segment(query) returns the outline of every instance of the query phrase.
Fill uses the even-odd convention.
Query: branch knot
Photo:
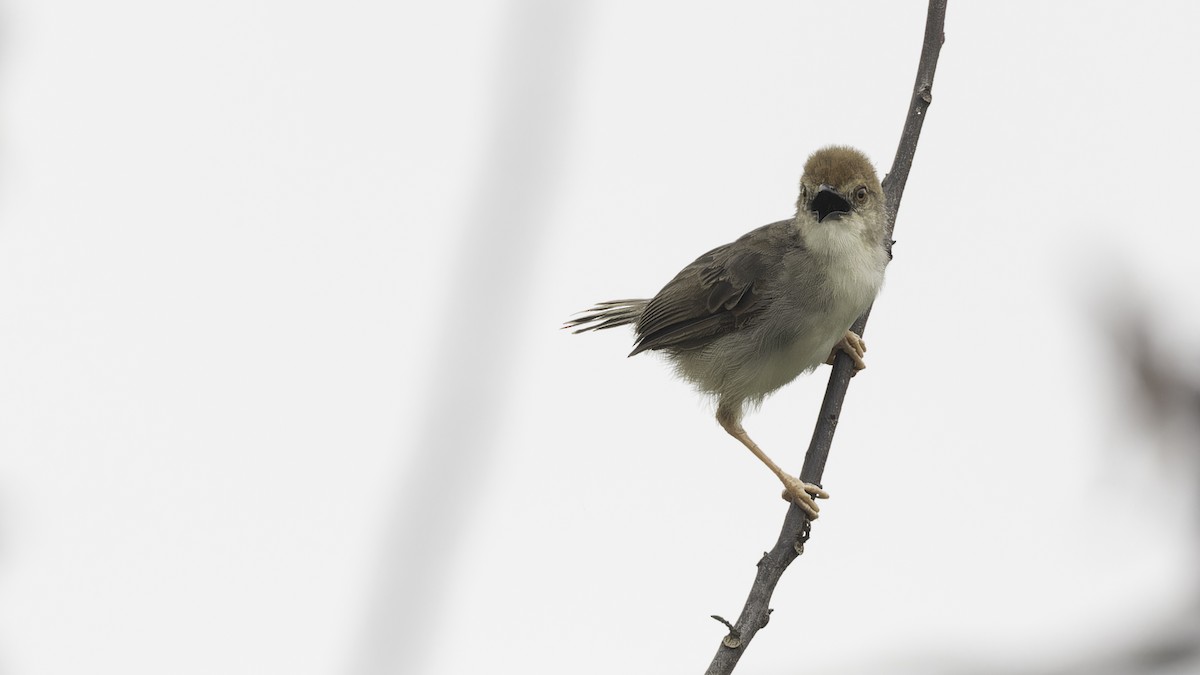
[[[732,649],[736,649],[741,646],[742,642],[741,637],[741,632],[731,623],[719,615],[711,615],[711,618],[723,624],[727,627],[729,632],[722,640],[722,645],[727,648]]]

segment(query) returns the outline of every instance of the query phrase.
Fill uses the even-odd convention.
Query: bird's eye
[[[854,195],[856,202],[861,203],[865,202],[869,196],[869,192],[865,186],[859,186],[855,191]]]

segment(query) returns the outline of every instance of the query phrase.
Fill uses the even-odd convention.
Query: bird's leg
[[[826,362],[827,364],[832,365],[839,351],[845,352],[853,359],[854,365],[854,374],[866,368],[866,364],[863,358],[867,349],[865,343],[861,337],[852,331],[847,330],[845,336],[838,342],[834,346]]]
[[[819,506],[815,503],[816,498],[827,499],[830,495],[817,485],[803,482],[783,470],[769,458],[749,436],[740,423],[739,416],[726,409],[718,409],[717,420],[728,433],[744,445],[779,478],[785,488],[784,498],[794,503],[805,511],[811,520],[818,518]]]

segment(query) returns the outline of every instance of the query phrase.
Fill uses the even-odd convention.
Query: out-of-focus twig
[[[512,374],[513,360],[495,355],[516,352],[516,332],[509,329],[524,307],[538,254],[541,234],[548,228],[548,202],[560,175],[581,32],[588,3],[541,0],[513,0],[502,29],[505,34],[495,74],[488,146],[483,149],[481,176],[463,194],[462,240],[456,244],[441,307],[448,309],[438,320],[437,350],[426,357],[431,363],[429,381],[422,383],[423,405],[410,436],[412,463],[396,495],[397,502],[383,537],[380,569],[373,587],[362,640],[351,671],[357,675],[423,672],[433,646],[452,560],[484,489],[495,443],[492,431]],[[479,326],[505,326],[488,334],[488,349],[479,349]],[[436,292],[437,284],[415,279],[411,293]],[[418,99],[418,105],[439,106],[438,97]]]
[[[1191,483],[1175,486],[1192,491],[1188,504],[1194,505],[1200,487],[1200,381],[1195,374],[1180,366],[1180,359],[1194,358],[1200,354],[1180,354],[1169,351],[1155,339],[1152,320],[1142,308],[1148,303],[1125,285],[1106,292],[1101,299],[1101,329],[1110,337],[1117,361],[1131,377],[1120,390],[1128,396],[1121,403],[1127,413],[1139,421],[1140,430],[1167,469],[1161,477],[1180,476]],[[1157,619],[1142,624],[1138,634],[1129,636],[1126,642],[1105,641],[1100,648],[1090,649],[1064,664],[1053,666],[1024,665],[1020,675],[1143,675],[1200,672],[1200,598],[1194,595],[1200,588],[1200,573],[1185,582],[1194,597],[1164,611]],[[978,665],[942,671],[959,675],[1000,675],[1014,672]],[[1193,544],[1200,549],[1200,519],[1193,524]]]
[[[1180,359],[1199,358],[1200,354],[1179,354],[1168,352],[1164,345],[1156,343],[1150,320],[1140,308],[1139,298],[1127,297],[1129,290],[1111,293],[1105,300],[1107,329],[1120,359],[1130,367],[1133,378],[1130,403],[1138,407],[1148,432],[1159,435],[1175,421],[1191,427],[1191,435],[1181,444],[1162,437],[1156,445],[1165,453],[1171,453],[1174,461],[1200,461],[1200,378],[1181,366]],[[1194,489],[1200,492],[1200,475],[1196,475]]]

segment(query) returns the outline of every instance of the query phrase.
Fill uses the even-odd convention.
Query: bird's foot
[[[853,359],[854,367],[854,371],[853,375],[867,367],[864,358],[867,349],[865,343],[861,337],[848,329],[844,337],[838,342],[834,346],[826,363],[832,365],[839,351],[846,353]]]
[[[803,482],[790,476],[780,477],[786,487],[781,496],[784,500],[793,502],[807,513],[810,519],[817,519],[820,508],[814,499],[828,499],[830,494],[817,485]]]

